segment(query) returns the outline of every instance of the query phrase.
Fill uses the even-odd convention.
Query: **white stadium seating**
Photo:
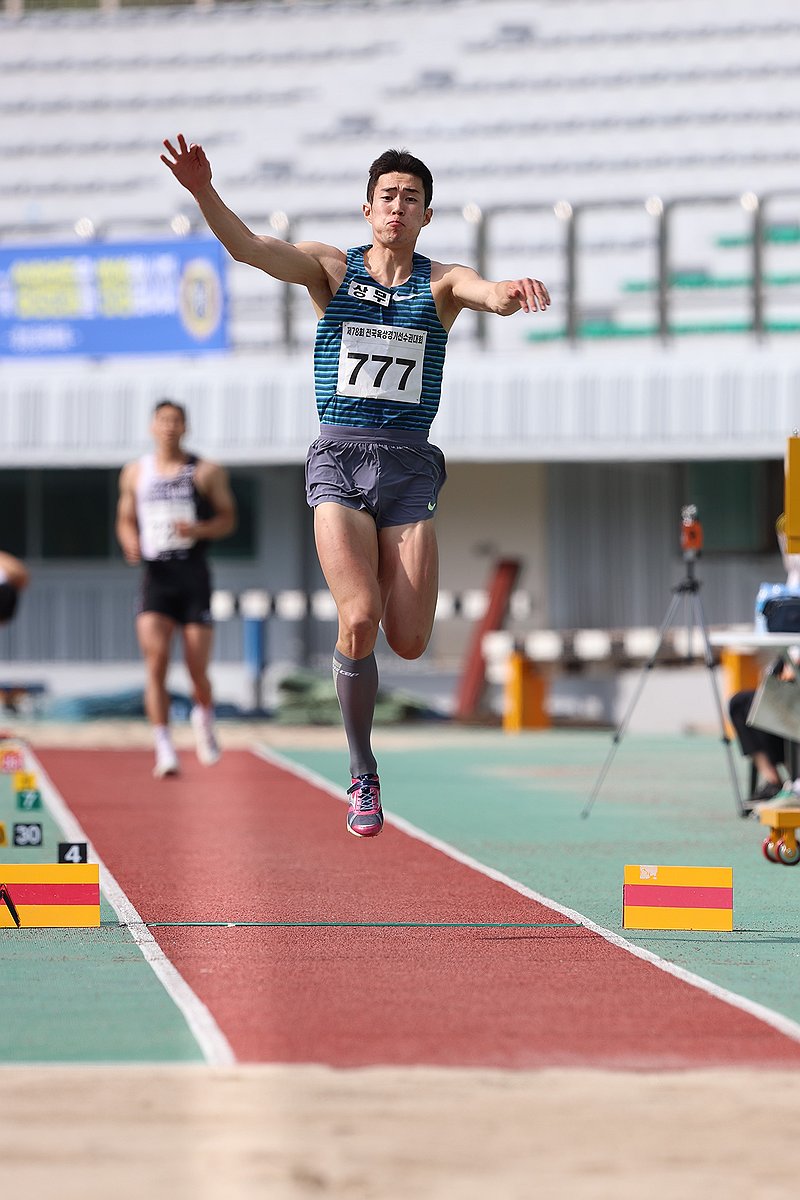
[[[552,212],[555,202],[631,201],[631,207],[585,213],[581,231],[581,304],[587,319],[635,329],[652,325],[654,221],[642,208],[647,197],[731,196],[731,205],[693,211],[689,221],[676,220],[674,268],[695,275],[695,286],[676,301],[677,312],[721,323],[746,313],[746,289],[730,282],[748,273],[747,253],[718,239],[747,237],[747,218],[735,202],[740,193],[796,189],[800,139],[800,111],[795,84],[800,63],[800,13],[792,0],[730,1],[576,0],[443,0],[439,3],[294,3],[33,13],[0,21],[0,157],[0,238],[73,237],[75,220],[88,216],[103,237],[170,232],[170,222],[179,211],[196,220],[195,208],[157,159],[162,138],[182,131],[207,146],[221,193],[257,230],[267,232],[273,211],[289,214],[293,235],[356,240],[367,163],[387,145],[404,144],[429,162],[436,178],[436,223],[428,238],[438,257],[465,258],[473,253],[473,235],[460,213],[467,202],[487,212],[510,205],[536,208],[494,217],[490,237],[491,272],[502,277],[526,264],[564,296],[563,228]],[[281,343],[280,289],[244,268],[231,271],[235,337],[243,349]],[[774,310],[800,314],[798,285],[784,284]],[[519,326],[491,330],[498,344],[519,344]],[[299,304],[297,337],[311,337],[312,315]],[[564,315],[553,311],[537,331],[558,334]],[[698,272],[723,283],[698,289]],[[456,336],[472,336],[466,320]]]

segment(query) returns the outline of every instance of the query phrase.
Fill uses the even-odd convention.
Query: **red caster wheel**
[[[779,861],[778,859],[776,845],[774,838],[770,835],[765,838],[762,844],[762,850],[764,855],[770,862],[775,863]]]
[[[780,862],[786,865],[797,865],[800,861],[800,846],[795,845],[794,849],[788,847],[782,838],[777,843],[775,847],[777,858]]]

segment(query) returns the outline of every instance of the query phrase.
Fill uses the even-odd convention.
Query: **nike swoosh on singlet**
[[[408,295],[402,296],[398,296],[396,295],[392,297],[395,302],[399,302],[412,300],[418,298],[419,293],[413,293]]]

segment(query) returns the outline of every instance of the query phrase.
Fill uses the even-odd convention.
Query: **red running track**
[[[529,1068],[565,1065],[649,1070],[743,1064],[800,1065],[800,1044],[739,1010],[661,971],[578,925],[551,929],[407,928],[155,928],[152,932],[180,973],[211,1011],[240,1061],[315,1062],[334,1065],[415,1064]],[[156,783],[149,751],[50,750],[37,756],[144,921],[379,921],[564,922],[562,916],[388,825],[374,841],[357,840],[346,833],[344,804],[290,772],[242,751],[228,751],[216,768],[201,768],[192,754],[181,754],[183,776]]]

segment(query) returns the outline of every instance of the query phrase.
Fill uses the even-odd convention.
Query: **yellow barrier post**
[[[524,729],[535,729],[550,728],[551,721],[545,705],[547,692],[547,680],[537,669],[536,665],[520,648],[515,648],[509,656],[505,689],[503,717],[503,728],[505,732],[518,732]]]
[[[800,554],[800,436],[796,434],[787,439],[787,445],[785,461],[785,478],[784,499],[786,550],[787,554]]]
[[[752,653],[739,651],[734,649],[724,648],[721,654],[721,664],[723,669],[724,689],[727,700],[739,691],[754,690],[758,688],[761,678],[761,672],[757,656]],[[735,738],[735,731],[726,713],[725,719],[726,733],[731,738]]]

